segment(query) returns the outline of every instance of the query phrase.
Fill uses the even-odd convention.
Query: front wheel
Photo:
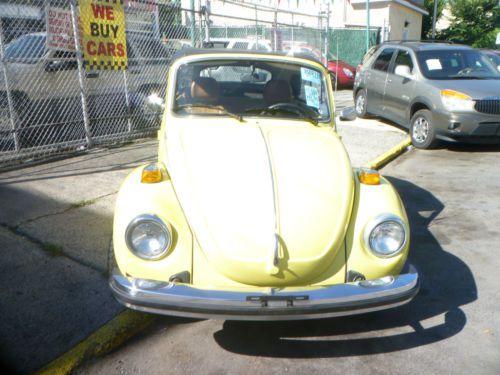
[[[431,111],[424,109],[418,111],[412,116],[411,121],[410,130],[410,134],[413,146],[420,149],[430,149],[435,147],[438,143],[435,134],[435,128],[432,120],[432,116]]]
[[[367,100],[366,91],[363,89],[357,92],[355,99],[355,109],[357,117],[362,118],[366,118],[368,113],[367,112]]]

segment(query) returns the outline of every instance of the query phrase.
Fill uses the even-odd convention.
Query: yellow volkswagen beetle
[[[332,85],[324,66],[308,59],[252,52],[210,51],[187,51],[173,62],[170,69],[159,140],[158,161],[136,169],[127,177],[118,194],[114,222],[113,248],[110,252],[110,285],[116,299],[129,308],[150,312],[177,316],[245,320],[285,320],[319,318],[361,313],[389,308],[408,302],[419,291],[418,273],[406,263],[409,247],[409,226],[402,202],[391,184],[374,170],[354,170],[335,127]]]

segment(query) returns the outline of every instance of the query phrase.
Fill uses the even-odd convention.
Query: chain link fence
[[[130,140],[155,134],[159,127],[161,114],[152,110],[149,104],[164,96],[169,63],[176,52],[186,47],[211,48],[255,49],[264,51],[297,52],[307,51],[324,61],[329,49],[352,51],[348,37],[338,38],[328,27],[330,15],[328,11],[318,11],[314,14],[286,11],[268,6],[239,1],[171,0],[7,0],[0,3],[0,168],[16,163],[84,150],[97,146]],[[88,69],[85,65],[81,32],[81,1],[93,2],[98,5],[122,3],[126,36],[127,68],[118,70]],[[358,30],[359,38],[363,38],[363,30]]]

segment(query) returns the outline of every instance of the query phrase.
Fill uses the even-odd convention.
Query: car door
[[[370,68],[367,74],[366,81],[367,103],[367,108],[369,113],[383,114],[383,104],[386,87],[387,76],[393,55],[396,49],[393,47],[387,47],[382,49]]]
[[[406,77],[396,74],[395,71],[397,66],[407,66],[411,74],[415,74],[416,65],[410,50],[401,48],[397,48],[396,55],[394,61],[389,68],[384,99],[384,116],[403,126],[409,126],[406,116],[415,88],[416,80],[412,77]]]

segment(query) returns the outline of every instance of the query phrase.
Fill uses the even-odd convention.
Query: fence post
[[[255,28],[256,42],[256,46],[257,46],[259,41],[258,24],[258,16],[257,5],[254,5],[255,11]]]
[[[211,6],[209,1],[207,1],[206,0],[204,9],[205,29],[205,40],[206,42],[210,42],[210,16]]]
[[[194,13],[195,4],[194,0],[190,0],[190,29],[191,45],[194,49],[196,47],[195,45],[196,41],[195,36],[195,11]]]
[[[3,72],[3,76],[5,84],[7,99],[9,110],[9,115],[11,126],[11,130],[14,137],[14,141],[15,151],[19,151],[20,147],[18,134],[16,128],[15,115],[12,97],[10,89],[9,84],[7,69],[4,62],[4,57],[3,34],[3,22],[0,16],[0,64]]]
[[[129,134],[132,133],[132,122],[131,118],[132,114],[130,105],[130,101],[128,85],[127,69],[124,69],[123,72],[124,84],[125,92],[125,96],[127,111],[127,130]]]
[[[80,90],[80,94],[83,114],[85,135],[87,143],[87,145],[89,148],[93,146],[93,141],[91,136],[90,127],[90,121],[88,113],[87,99],[86,94],[84,76],[84,71],[81,45],[79,36],[80,32],[78,22],[77,9],[76,0],[70,0],[71,13],[72,19],[74,36],[76,53],[78,69],[78,74]]]
[[[325,65],[328,66],[328,61],[329,43],[329,31],[330,11],[330,6],[328,2],[327,5],[326,21],[325,38]]]

